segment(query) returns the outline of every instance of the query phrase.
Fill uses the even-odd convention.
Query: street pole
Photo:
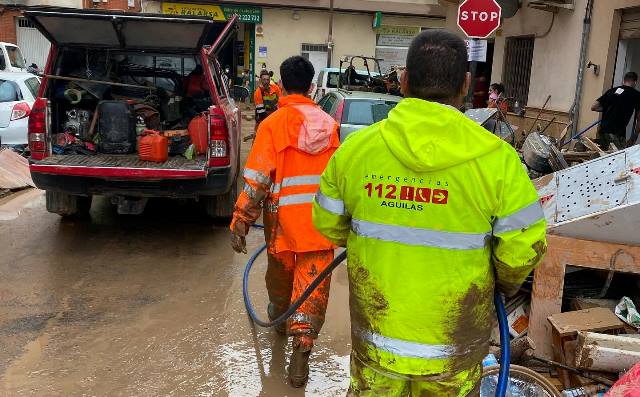
[[[473,60],[470,64],[471,82],[467,95],[465,99],[465,108],[469,109],[473,108],[473,94],[475,90],[476,77],[477,67],[477,61]],[[474,39],[472,40],[476,41],[479,39]]]
[[[331,67],[332,63],[333,42],[332,35],[333,27],[334,5],[334,0],[330,0],[329,15],[330,13],[329,26],[329,30],[327,46],[327,68]]]

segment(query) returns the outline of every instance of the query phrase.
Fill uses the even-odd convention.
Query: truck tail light
[[[10,120],[12,121],[22,119],[29,116],[31,109],[28,104],[29,103],[24,102],[20,102],[16,104],[15,104],[12,110],[12,112]]]
[[[229,144],[229,136],[224,114],[220,108],[216,107],[211,107],[209,114],[210,119],[209,128],[210,137],[209,144],[209,165],[218,167],[230,165]]]
[[[46,155],[46,147],[47,115],[48,101],[43,98],[38,98],[34,103],[29,116],[28,125],[28,140],[32,158],[36,160],[43,159]]]

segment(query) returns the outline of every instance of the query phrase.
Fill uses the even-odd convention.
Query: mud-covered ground
[[[229,233],[226,225],[213,225],[196,202],[151,199],[142,216],[119,216],[106,198],[94,198],[90,220],[65,220],[46,212],[43,192],[31,189],[0,200],[0,396],[344,396],[348,383],[349,328],[347,278],[343,267],[334,273],[327,320],[312,356],[312,369],[309,383],[304,390],[291,389],[286,382],[286,365],[290,349],[288,341],[271,330],[253,327],[245,312],[241,292],[243,269],[248,256],[233,253],[229,245]],[[264,284],[265,258],[261,258],[255,267],[251,282],[252,298],[264,317],[267,300]],[[251,252],[264,242],[261,232],[251,231],[247,246]],[[250,122],[244,121],[245,136],[252,129]]]

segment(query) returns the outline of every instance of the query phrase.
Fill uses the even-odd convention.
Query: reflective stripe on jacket
[[[231,228],[235,233],[246,234],[250,225],[257,220],[263,205],[270,252],[276,253],[284,251],[305,252],[331,249],[335,246],[313,227],[311,219],[311,206],[315,192],[319,189],[320,176],[339,144],[337,125],[334,119],[321,110],[311,99],[300,95],[289,95],[280,100],[278,110],[260,124],[254,144],[247,160],[244,172],[245,186],[238,199]]]
[[[387,372],[412,375],[450,374],[477,365],[488,350],[489,334],[495,318],[492,299],[495,282],[507,293],[513,293],[542,258],[546,250],[545,221],[536,192],[513,148],[450,107],[417,99],[404,99],[390,113],[388,119],[351,135],[335,153],[322,176],[313,209],[313,223],[321,233],[338,245],[347,245],[353,349],[371,365]]]

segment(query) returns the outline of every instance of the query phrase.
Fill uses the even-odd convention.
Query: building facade
[[[240,76],[243,71],[248,70],[254,84],[256,74],[262,69],[272,70],[278,79],[278,68],[282,61],[291,55],[303,55],[313,63],[317,72],[326,66],[338,67],[345,55],[361,55],[381,58],[381,67],[383,72],[394,64],[403,64],[410,39],[423,29],[444,27],[446,7],[442,7],[437,0],[347,0],[334,1],[334,13],[329,12],[330,0],[305,0],[291,1],[265,0],[260,2],[231,0],[223,2],[207,0],[187,0],[165,1],[141,0],[66,0],[60,1],[34,0],[12,1],[12,6],[0,6],[0,40],[16,43],[21,47],[28,62],[44,66],[48,43],[21,15],[23,10],[35,6],[57,6],[82,9],[104,9],[163,14],[208,16],[222,24],[235,14],[239,16],[240,26],[232,51],[225,59],[233,59],[222,66],[229,68],[232,75]],[[362,68],[361,61],[356,67]]]
[[[549,132],[558,136],[569,123],[573,131],[578,131],[598,120],[599,114],[590,110],[592,104],[605,90],[622,83],[622,77],[626,71],[640,72],[640,0],[523,0],[521,6],[514,15],[506,15],[499,29],[490,40],[494,45],[490,81],[505,83],[507,95],[526,107],[527,111],[524,118],[511,117],[510,121],[528,131],[539,112],[543,127],[551,121]],[[456,24],[459,1],[440,1],[447,9],[446,28],[464,36]],[[587,133],[595,137],[596,128]],[[586,51],[582,54],[583,36]]]
[[[336,1],[333,14],[329,12],[329,1],[279,1],[271,0],[259,2],[232,1],[222,2],[195,0],[189,2],[146,1],[143,5],[144,12],[184,15],[208,15],[216,20],[225,21],[234,13],[239,15],[241,24],[235,49],[237,62],[232,67],[234,74],[239,75],[246,69],[253,78],[262,68],[273,71],[277,80],[279,66],[283,60],[292,55],[303,55],[313,63],[317,74],[324,66],[338,67],[346,55],[360,55],[383,58],[380,66],[383,72],[394,64],[403,63],[410,38],[422,30],[428,28],[441,28],[445,26],[444,9],[436,0],[390,1],[354,0]],[[329,32],[330,22],[332,27],[331,38]],[[355,66],[359,68],[363,66],[361,62]]]

